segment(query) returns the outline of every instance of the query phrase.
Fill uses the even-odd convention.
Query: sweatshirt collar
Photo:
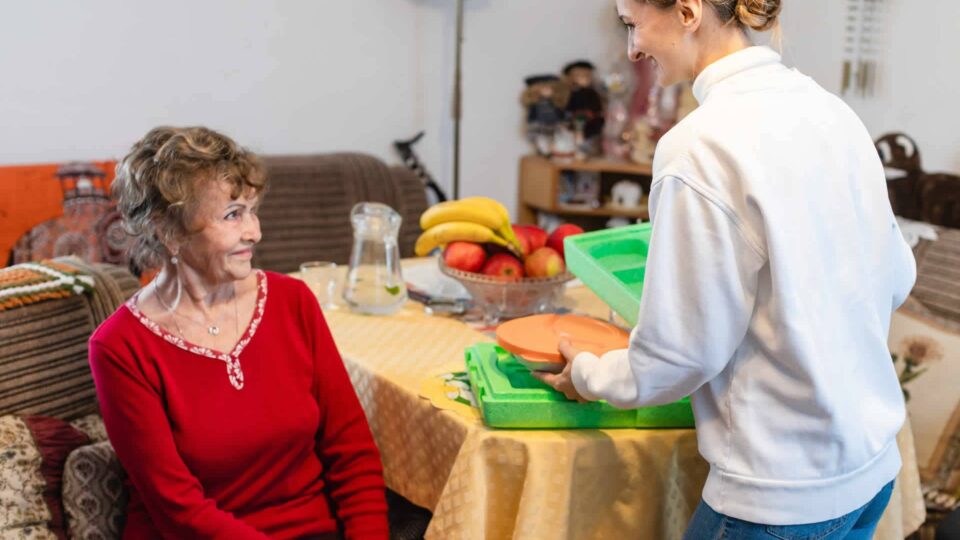
[[[718,60],[708,66],[698,75],[693,84],[692,92],[700,105],[705,101],[711,89],[718,83],[732,76],[751,69],[780,62],[782,56],[767,46],[752,46],[733,53]]]

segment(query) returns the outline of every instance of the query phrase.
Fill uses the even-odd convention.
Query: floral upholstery
[[[22,419],[12,416],[0,417],[0,534],[4,538],[34,538],[39,539],[56,538],[46,524],[52,517],[43,497],[45,482],[40,470],[42,459],[41,453],[34,443],[28,428]]]
[[[79,448],[70,454],[65,465],[62,494],[64,507],[68,518],[68,530],[70,538],[82,540],[103,540],[120,538],[125,518],[124,513],[126,506],[128,495],[124,485],[125,473],[109,442],[105,441]]]
[[[66,539],[66,527],[60,494],[64,462],[73,450],[89,443],[89,438],[63,421],[46,417],[26,417],[7,415],[0,418],[0,538]]]
[[[105,426],[101,417],[97,414],[91,414],[75,420],[70,423],[73,427],[89,437],[92,443],[107,441],[108,439]]]

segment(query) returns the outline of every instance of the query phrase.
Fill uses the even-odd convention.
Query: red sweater
[[[130,493],[124,538],[226,539],[314,537],[339,530],[348,538],[388,538],[382,466],[364,415],[316,299],[301,281],[278,274],[258,272],[258,302],[246,333],[230,355],[196,347],[169,333],[139,313],[132,298],[99,327],[90,340],[90,361],[109,437],[127,474]]]

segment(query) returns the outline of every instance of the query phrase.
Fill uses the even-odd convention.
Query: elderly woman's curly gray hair
[[[195,231],[190,228],[201,187],[208,181],[223,180],[231,186],[231,197],[236,198],[245,193],[262,194],[266,187],[266,178],[261,162],[254,154],[240,147],[228,137],[205,127],[156,127],[144,136],[118,164],[112,188],[126,231],[135,239],[127,255],[132,267],[141,270],[155,269],[163,265],[171,256],[166,246],[184,239]]]

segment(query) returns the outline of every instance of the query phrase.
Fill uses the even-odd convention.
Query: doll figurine
[[[599,149],[599,139],[602,133],[604,124],[604,104],[601,95],[595,87],[594,76],[595,69],[592,63],[584,60],[579,60],[568,64],[563,69],[564,80],[570,89],[570,95],[566,107],[566,111],[576,125],[582,126],[583,137],[587,145],[595,149]],[[597,152],[589,152],[593,155]]]
[[[526,87],[521,97],[521,102],[527,109],[527,137],[536,150],[541,155],[548,156],[552,154],[553,138],[554,132],[560,122],[564,120],[565,114],[564,110],[569,93],[556,75],[535,75],[525,79]]]

